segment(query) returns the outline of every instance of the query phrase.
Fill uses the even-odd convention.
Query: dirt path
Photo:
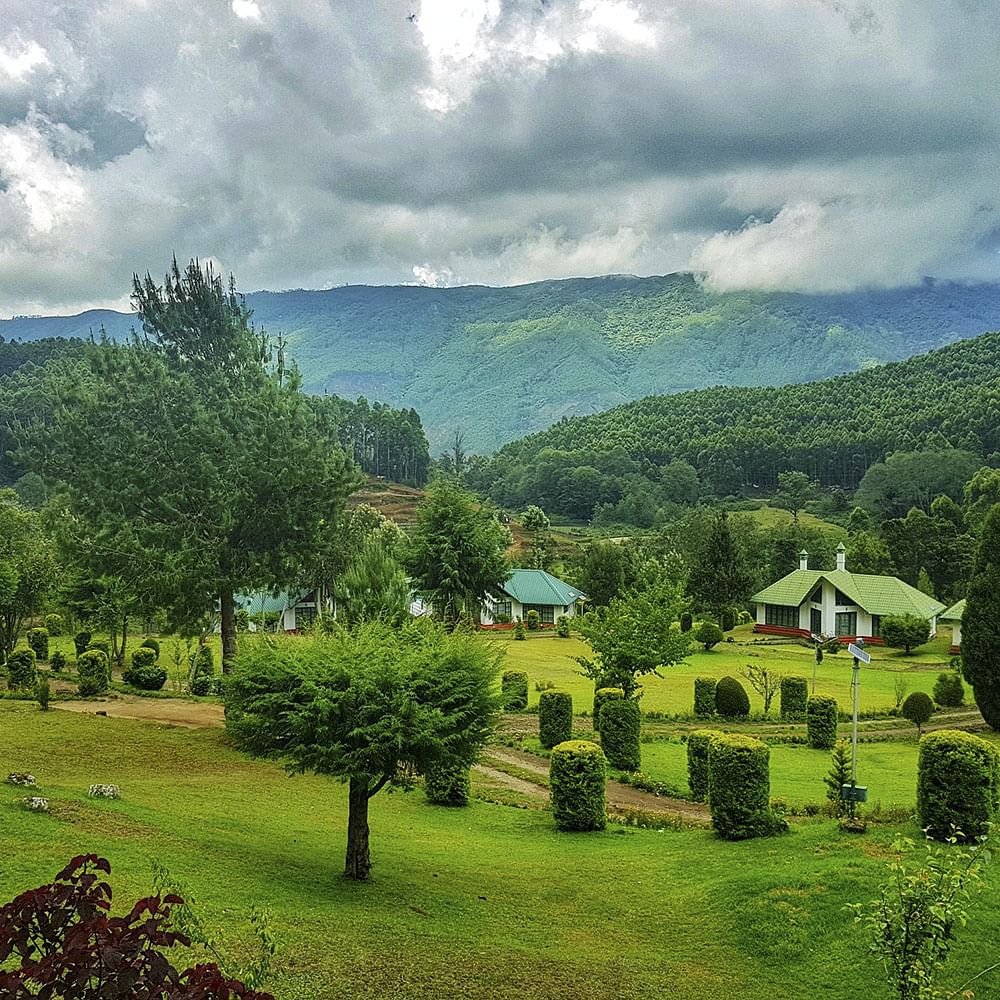
[[[547,789],[537,784],[511,775],[504,771],[489,766],[485,764],[478,764],[473,767],[475,772],[506,788],[524,795],[530,798],[544,800],[548,800],[548,793]]]
[[[112,700],[102,701],[60,701],[51,703],[51,708],[84,714],[99,714],[115,718],[133,719],[195,729],[208,727],[215,728],[224,726],[223,706],[219,704],[189,701],[182,699],[157,699],[123,695]]]

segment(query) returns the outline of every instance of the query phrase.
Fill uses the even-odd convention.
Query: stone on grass
[[[92,798],[103,798],[118,799],[120,796],[120,788],[115,784],[93,784],[89,787],[88,796]]]

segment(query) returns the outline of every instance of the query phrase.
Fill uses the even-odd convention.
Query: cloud
[[[961,278],[997,277],[997,163],[1000,108],[995,99],[1000,51],[1000,8],[981,0],[746,0],[736,18],[730,0],[420,0],[408,7],[395,0],[233,0],[225,4],[107,0],[42,5],[0,2],[0,314],[64,310],[124,301],[133,271],[162,273],[172,255],[214,257],[233,269],[242,288],[318,287],[347,282],[504,283],[609,271],[645,274],[695,267],[710,287],[832,290],[905,284],[929,274]]]

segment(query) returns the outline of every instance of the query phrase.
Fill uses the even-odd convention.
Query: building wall
[[[579,603],[575,603],[568,606],[558,605],[552,605],[554,623],[562,614],[569,618],[575,617],[582,612]],[[481,611],[480,620],[482,625],[491,626],[496,624],[493,615],[497,603],[488,598]],[[519,602],[511,600],[511,616],[512,622],[520,617],[523,621],[525,613],[523,605]]]

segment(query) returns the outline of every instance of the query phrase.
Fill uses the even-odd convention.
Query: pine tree
[[[754,578],[747,560],[736,545],[726,511],[721,511],[716,517],[710,529],[704,545],[690,573],[688,588],[697,608],[711,612],[719,619],[725,611],[746,605],[753,590]]]
[[[851,743],[844,738],[836,742],[831,753],[831,766],[829,772],[824,778],[824,782],[827,787],[827,798],[832,803],[832,807],[836,816],[843,816],[846,810],[846,804],[842,797],[842,786],[850,782],[851,776]]]
[[[983,523],[981,539],[967,596],[966,607],[962,619],[962,638],[963,672],[966,680],[972,684],[975,700],[987,724],[994,730],[1000,730],[1000,602],[996,599],[1000,591],[1000,503],[990,509]]]

